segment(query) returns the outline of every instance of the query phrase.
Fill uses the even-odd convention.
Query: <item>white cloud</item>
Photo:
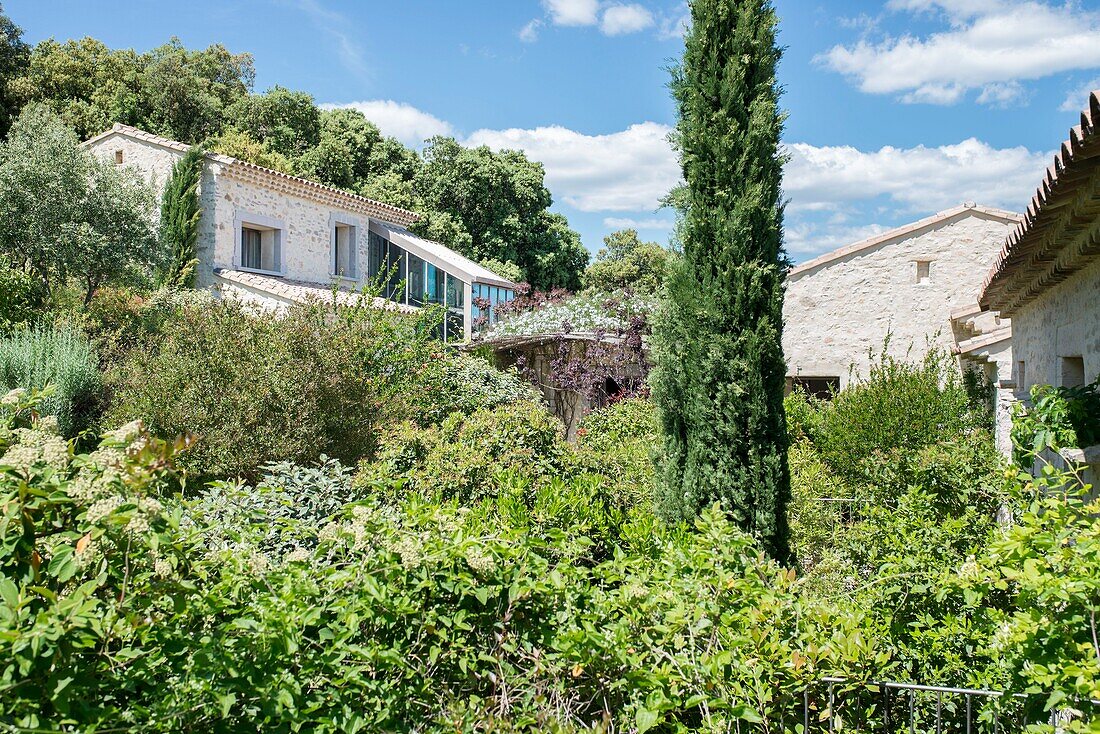
[[[1001,105],[1023,98],[1020,92],[1009,95],[1013,84],[1068,71],[1100,67],[1100,12],[1085,9],[1075,3],[1051,4],[1037,0],[895,0],[888,7],[907,12],[932,12],[945,17],[946,29],[921,37],[911,35],[883,36],[874,41],[868,36],[851,45],[837,45],[817,57],[817,61],[853,79],[861,91],[876,94],[896,94],[905,102],[953,104],[972,90],[978,90],[987,103]]]
[[[652,27],[655,22],[652,13],[643,6],[636,4],[611,5],[604,10],[600,25],[601,32],[610,36],[634,33]]]
[[[1087,82],[1069,91],[1059,110],[1067,112],[1081,112],[1088,104],[1089,95],[1094,91],[1100,88],[1100,76]]]
[[[1022,211],[1037,186],[1049,155],[1030,151],[1023,147],[995,148],[973,137],[956,144],[933,147],[898,148],[887,146],[874,151],[862,151],[850,146],[815,146],[798,142],[787,147],[790,159],[785,169],[784,192],[792,200],[792,209],[837,209],[853,203],[883,199],[893,212],[900,215],[924,215],[971,200],[988,205]]]
[[[526,43],[532,43],[538,40],[538,33],[539,29],[542,25],[541,19],[532,19],[519,31],[518,36],[520,40]]]
[[[555,25],[566,26],[574,26],[595,25],[597,21],[598,0],[543,0],[543,4]]]
[[[870,224],[851,226],[838,226],[834,224],[820,225],[805,221],[787,222],[784,231],[784,246],[793,259],[806,259],[877,235],[891,228],[880,224]]]
[[[609,229],[631,229],[647,231],[666,231],[670,230],[675,226],[675,222],[670,219],[651,218],[645,219],[626,218],[616,217],[608,217],[603,219],[603,225]]]
[[[454,135],[454,130],[450,124],[409,104],[390,100],[370,100],[338,104],[321,104],[322,109],[349,108],[362,112],[367,119],[376,124],[385,135],[395,137],[406,145],[419,146],[428,138],[438,135]]]
[[[1009,82],[989,84],[984,87],[976,100],[979,104],[983,104],[993,107],[1006,108],[1027,98],[1027,92],[1024,87],[1014,80]]]
[[[679,181],[680,171],[678,160],[667,139],[672,128],[658,123],[645,122],[632,125],[623,131],[601,135],[588,135],[560,126],[550,126],[531,129],[481,130],[474,132],[465,142],[469,145],[486,145],[494,149],[518,149],[545,165],[548,185],[553,193],[574,208],[587,212],[616,211],[652,211],[659,207],[660,199]]]

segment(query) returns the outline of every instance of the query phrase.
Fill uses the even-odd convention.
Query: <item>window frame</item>
[[[286,273],[285,240],[286,226],[284,221],[273,217],[241,211],[234,215],[234,240],[233,267],[237,270],[271,276],[284,277]],[[273,270],[248,267],[243,264],[243,228],[261,231],[273,231],[272,248],[273,246],[273,259],[277,267]]]
[[[359,218],[339,213],[334,213],[329,216],[330,253],[330,261],[329,274],[332,278],[344,281],[356,283],[360,281],[362,272],[359,242],[359,231],[362,225]],[[349,229],[348,238],[348,245],[350,253],[351,274],[339,274],[338,269],[338,227],[345,227]]]

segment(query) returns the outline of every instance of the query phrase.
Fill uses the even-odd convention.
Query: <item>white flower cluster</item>
[[[298,547],[288,553],[284,557],[284,561],[288,563],[301,563],[309,560],[311,554],[306,549]]]
[[[170,578],[173,574],[173,569],[171,563],[167,560],[163,558],[158,558],[154,563],[154,573],[161,578]]]
[[[3,397],[0,397],[0,406],[13,408],[21,404],[27,395],[27,391],[22,388],[15,388],[6,393]]]
[[[617,301],[623,304],[621,309],[628,317],[636,315],[649,317],[657,308],[657,299],[618,292],[610,294],[602,293],[588,293],[575,296],[561,303],[549,304],[535,310],[522,312],[505,318],[495,324],[487,334],[487,338],[502,336],[552,334],[567,331],[575,333],[601,331],[613,333],[627,326],[617,309],[609,309],[606,304],[610,301]]]
[[[112,514],[123,504],[123,498],[118,495],[108,497],[97,500],[91,505],[87,511],[86,516],[87,521],[92,524],[96,524]]]
[[[68,466],[70,458],[69,449],[65,440],[54,431],[46,430],[41,424],[31,428],[16,429],[13,433],[16,442],[0,457],[0,464],[8,466],[23,474],[28,474],[36,467],[46,466],[61,470]]]
[[[464,557],[467,564],[474,572],[480,576],[485,576],[492,573],[496,568],[496,563],[494,558],[480,547],[471,545],[465,549]]]

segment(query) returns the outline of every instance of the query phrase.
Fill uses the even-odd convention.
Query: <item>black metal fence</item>
[[[997,691],[890,682],[853,683],[840,678],[824,678],[817,687],[802,692],[801,721],[793,729],[788,721],[782,729],[809,734],[840,734],[844,732],[864,732],[882,734],[1005,734],[1024,731],[1036,725],[1045,725],[1058,729],[1071,720],[1092,720],[1100,715],[1100,701],[1085,699],[1065,699],[1048,709],[1049,694],[1008,694]]]

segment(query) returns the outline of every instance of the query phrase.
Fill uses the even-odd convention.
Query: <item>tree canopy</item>
[[[84,285],[86,303],[101,285],[133,275],[148,275],[163,264],[162,251],[157,245],[151,215],[153,196],[150,187],[132,170],[98,160],[80,147],[74,132],[45,105],[35,103],[24,108],[10,130],[7,140],[0,144],[0,222],[0,255],[20,269],[37,274],[48,290],[73,278]]]
[[[22,39],[22,31],[4,13],[0,4],[0,140],[6,135],[12,119],[18,110],[15,101],[10,98],[10,94],[4,81],[16,77],[26,67],[31,49]]]
[[[624,229],[612,233],[604,238],[604,247],[584,272],[584,288],[607,291],[622,289],[629,289],[646,293],[654,293],[660,290],[674,256],[670,251],[655,242],[642,242],[635,229]]]

